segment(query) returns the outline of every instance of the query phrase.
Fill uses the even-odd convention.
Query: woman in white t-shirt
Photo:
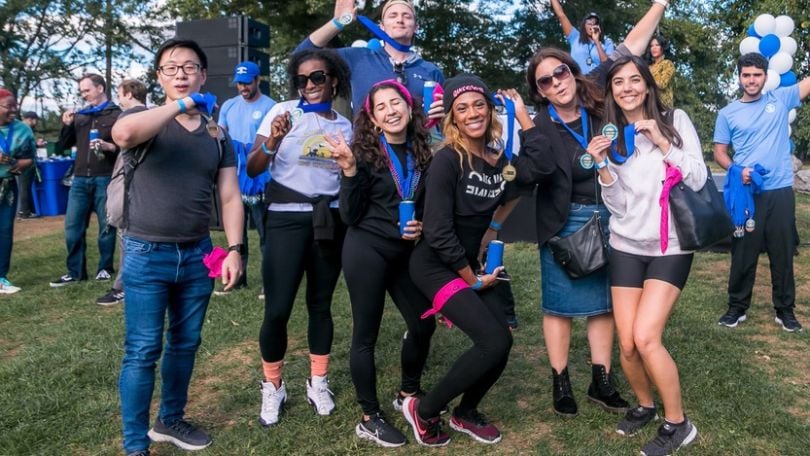
[[[332,297],[341,269],[341,251],[345,229],[337,210],[340,179],[340,168],[332,157],[326,138],[341,135],[347,139],[351,137],[351,122],[330,107],[335,96],[349,96],[350,69],[334,51],[318,49],[299,52],[292,56],[288,68],[291,92],[299,94],[300,98],[276,104],[263,120],[248,159],[248,174],[253,177],[270,167],[272,178],[265,193],[268,206],[265,224],[265,243],[262,268],[265,293],[265,312],[259,338],[264,376],[260,422],[266,426],[276,424],[287,396],[282,374],[283,362],[287,347],[287,325],[299,286],[305,273],[307,278],[306,300],[309,316],[308,335],[311,375],[306,384],[308,401],[319,415],[329,415],[335,407],[327,376],[333,333],[331,310]]]

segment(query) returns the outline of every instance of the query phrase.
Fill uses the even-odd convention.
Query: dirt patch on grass
[[[14,233],[14,237],[15,241],[25,240],[54,234],[64,230],[64,216],[54,216],[50,217],[41,217],[30,219],[15,220]]]

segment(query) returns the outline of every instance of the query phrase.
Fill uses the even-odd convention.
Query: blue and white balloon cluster
[[[784,15],[776,17],[769,14],[764,14],[757,17],[748,30],[748,36],[740,43],[739,50],[742,55],[749,53],[759,53],[769,59],[768,77],[764,88],[765,92],[779,87],[791,86],[797,83],[797,76],[791,69],[793,65],[793,57],[797,49],[797,42],[790,35],[794,29],[794,22],[791,17]]]

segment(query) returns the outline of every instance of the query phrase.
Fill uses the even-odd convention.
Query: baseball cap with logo
[[[260,70],[258,66],[253,62],[248,61],[244,61],[237,65],[234,71],[234,77],[233,82],[247,84],[251,83],[254,79],[260,75]]]

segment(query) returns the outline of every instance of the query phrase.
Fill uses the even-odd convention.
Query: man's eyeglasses
[[[549,88],[553,85],[553,77],[560,81],[564,80],[571,76],[571,70],[566,64],[562,64],[557,67],[553,69],[551,75],[543,76],[537,79],[536,82],[539,88],[543,90],[547,90]]]
[[[323,70],[314,71],[308,75],[298,74],[293,77],[293,81],[296,89],[304,89],[307,85],[308,81],[312,81],[316,85],[321,85],[325,83],[329,73]]]
[[[397,63],[393,65],[393,70],[396,75],[396,80],[401,84],[407,86],[407,76],[404,70],[404,63]]]
[[[163,75],[168,76],[175,76],[181,68],[185,75],[190,75],[197,74],[201,68],[200,64],[193,63],[189,63],[182,65],[164,65],[159,67],[158,69]]]

